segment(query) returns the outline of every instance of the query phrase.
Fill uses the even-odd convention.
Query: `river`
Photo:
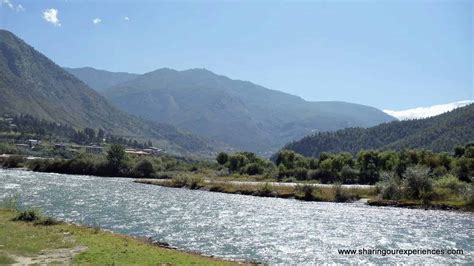
[[[0,198],[19,193],[22,205],[39,207],[48,215],[65,221],[96,226],[125,234],[149,237],[161,242],[165,242],[176,248],[231,259],[251,260],[260,262],[293,264],[306,263],[472,263],[474,243],[474,214],[458,212],[431,210],[420,210],[386,207],[373,207],[358,203],[330,203],[308,202],[286,199],[254,197],[156,186],[134,183],[132,179],[108,178],[33,172],[17,170],[0,170]],[[339,255],[337,249],[438,249],[443,250],[462,249],[463,255]]]

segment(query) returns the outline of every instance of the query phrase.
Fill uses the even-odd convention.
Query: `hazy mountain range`
[[[470,100],[466,100],[464,101],[460,101],[451,103],[436,105],[425,107],[420,107],[404,110],[395,111],[393,110],[383,110],[388,114],[395,117],[400,120],[418,119],[422,118],[426,118],[438,115],[452,110],[461,107],[465,106],[474,102],[474,101]]]
[[[112,72],[90,68],[63,69],[10,32],[0,29],[0,115],[28,114],[36,117],[70,125],[78,129],[88,127],[96,129],[101,128],[111,134],[141,140],[151,139],[155,145],[180,154],[206,154],[225,149],[247,150],[269,155],[291,141],[286,147],[308,155],[314,155],[324,151],[347,151],[356,152],[361,149],[374,149],[427,148],[437,150],[449,150],[454,146],[474,139],[472,130],[473,118],[473,105],[462,107],[442,115],[422,120],[400,121],[376,108],[357,104],[341,102],[310,102],[296,96],[266,88],[247,81],[236,80],[202,69],[193,69],[181,71],[164,68],[141,75],[132,73]],[[466,103],[451,104],[449,108]]]
[[[209,150],[207,143],[203,140],[186,133],[182,133],[171,125],[148,122],[121,111],[112,105],[101,95],[74,76],[70,74],[10,32],[0,29],[0,115],[6,115],[29,114],[36,117],[67,124],[79,129],[87,127],[96,129],[101,128],[112,134],[137,139],[151,139],[156,144],[176,152],[203,152]]]
[[[94,73],[89,68],[87,77],[75,69],[66,69],[82,80],[103,93],[113,104],[125,111],[149,120],[171,124],[201,136],[229,144],[235,148],[269,154],[282,146],[289,141],[300,138],[312,132],[325,131],[357,126],[367,127],[394,120],[394,118],[375,108],[356,104],[341,102],[308,102],[299,97],[278,91],[268,89],[248,81],[234,80],[203,69],[193,69],[182,71],[164,68],[138,76],[123,83],[116,79],[117,85],[106,88],[96,86],[115,74],[98,70]]]
[[[110,72],[108,71],[95,69],[90,67],[74,68],[70,68],[64,67],[64,69],[72,74],[98,92],[102,92],[106,89],[113,86],[132,80],[141,75],[138,74],[129,73],[123,72]]]
[[[322,152],[338,152],[345,151],[356,153],[363,149],[396,150],[407,148],[418,148],[427,149],[435,151],[452,151],[455,146],[462,145],[474,140],[474,103],[440,115],[424,119],[401,121],[395,121],[390,123],[386,123],[370,128],[349,128],[333,132],[318,133],[304,138],[286,145],[284,149],[290,149],[307,156],[317,156]]]

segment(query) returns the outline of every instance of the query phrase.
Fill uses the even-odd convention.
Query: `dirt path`
[[[17,262],[12,265],[47,265],[54,264],[67,265],[71,265],[74,257],[78,254],[84,252],[88,249],[86,246],[77,246],[70,249],[62,249],[48,250],[42,251],[39,255],[34,257],[30,257],[11,255],[9,256]]]

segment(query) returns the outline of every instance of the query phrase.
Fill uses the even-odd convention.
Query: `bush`
[[[193,177],[191,178],[187,178],[186,182],[188,187],[191,189],[197,189],[201,187],[204,181],[202,177]]]
[[[60,222],[55,219],[50,217],[45,217],[47,218],[40,218],[40,220],[35,221],[34,224],[37,225],[48,226],[60,224]]]
[[[14,154],[18,152],[18,151],[15,145],[14,144],[4,143],[0,143],[0,154]]]
[[[3,168],[16,168],[20,166],[25,160],[25,157],[20,155],[11,155],[7,158],[6,158],[2,165]]]
[[[173,177],[171,181],[172,182],[172,186],[175,187],[182,187],[186,186],[187,182],[187,178],[182,176],[175,176],[177,177]]]
[[[308,200],[313,200],[314,198],[313,193],[315,189],[315,187],[311,185],[298,185],[295,187],[295,191],[299,192],[303,194],[303,198],[301,199]]]
[[[455,161],[453,172],[458,176],[461,181],[469,182],[473,182],[474,174],[474,159],[462,157]]]
[[[79,157],[72,160],[65,164],[66,167],[67,165],[67,169],[65,169],[65,172],[72,174],[92,175],[96,175],[97,173],[97,167],[96,162],[89,158],[85,157]]]
[[[306,180],[307,178],[307,173],[308,173],[307,169],[300,167],[295,169],[294,168],[293,175],[294,177],[299,180]]]
[[[155,171],[153,165],[149,160],[145,159],[142,160],[136,164],[132,171],[132,176],[141,178],[144,177],[150,177]]]
[[[408,199],[413,199],[425,201],[428,201],[431,196],[433,189],[432,180],[429,175],[429,168],[423,166],[408,167],[405,172],[404,177],[405,178],[403,183],[404,185],[405,194]]]
[[[218,164],[223,165],[227,163],[229,158],[228,154],[224,152],[220,152],[222,153],[219,153],[217,157],[216,158],[216,159],[218,163]]]
[[[318,180],[322,183],[326,184],[335,182],[336,180],[334,176],[331,172],[331,171],[323,169],[316,169],[318,170],[313,170],[309,171],[308,175],[308,179],[314,180]]]
[[[35,209],[29,209],[19,212],[17,215],[13,220],[15,221],[34,222],[39,221],[42,217],[39,211]]]
[[[465,198],[466,198],[466,202],[468,206],[474,207],[474,186],[472,185],[471,184],[470,188],[467,189],[467,192]]]
[[[398,184],[390,182],[381,190],[381,195],[382,199],[389,200],[398,200],[401,198],[402,194],[402,192]]]
[[[351,166],[344,165],[340,173],[341,180],[340,181],[344,184],[354,184],[358,182],[359,175],[359,171],[350,167]]]
[[[258,175],[263,174],[264,170],[264,168],[260,165],[256,163],[252,163],[248,165],[247,164],[246,170],[245,172],[249,175]]]
[[[347,191],[343,189],[341,184],[339,183],[338,183],[334,185],[334,200],[337,202],[346,202],[352,199],[351,198],[351,197]]]
[[[462,191],[466,188],[467,184],[467,183],[461,181],[456,177],[452,175],[447,175],[445,176],[440,178],[435,181],[434,183],[434,187],[448,190],[453,193],[462,193]]]
[[[271,195],[273,190],[271,186],[267,181],[265,184],[258,187],[256,194],[259,196],[267,196]]]
[[[36,159],[27,162],[27,168],[33,171],[40,172],[44,172],[44,162],[43,164],[42,160]]]
[[[228,164],[229,169],[231,172],[235,172],[239,170],[243,167],[248,163],[248,161],[247,157],[242,154],[237,153],[230,156],[229,155]]]
[[[171,172],[163,172],[159,173],[155,174],[154,173],[153,178],[162,179],[172,179],[176,176]]]
[[[379,187],[381,198],[387,200],[399,200],[402,196],[403,192],[401,188],[401,182],[397,175],[394,173],[382,173],[381,177],[382,179],[383,180],[377,183],[377,187]]]

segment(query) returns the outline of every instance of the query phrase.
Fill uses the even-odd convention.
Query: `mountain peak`
[[[228,144],[239,149],[249,150],[261,153],[268,152],[280,147],[289,141],[299,138],[315,129],[319,131],[334,130],[350,126],[370,126],[393,120],[390,116],[375,108],[355,104],[338,102],[308,102],[299,97],[282,92],[268,89],[247,81],[234,80],[203,68],[196,68],[180,71],[167,68],[161,68],[143,75],[131,81],[117,85],[105,91],[104,95],[123,110],[148,120],[172,124],[196,134]]]
[[[386,113],[395,117],[400,120],[406,120],[415,119],[426,118],[438,115],[454,110],[454,109],[468,105],[474,102],[474,101],[470,100],[461,101],[444,104],[430,106],[420,107],[409,109],[396,111],[392,110],[382,110]]]

